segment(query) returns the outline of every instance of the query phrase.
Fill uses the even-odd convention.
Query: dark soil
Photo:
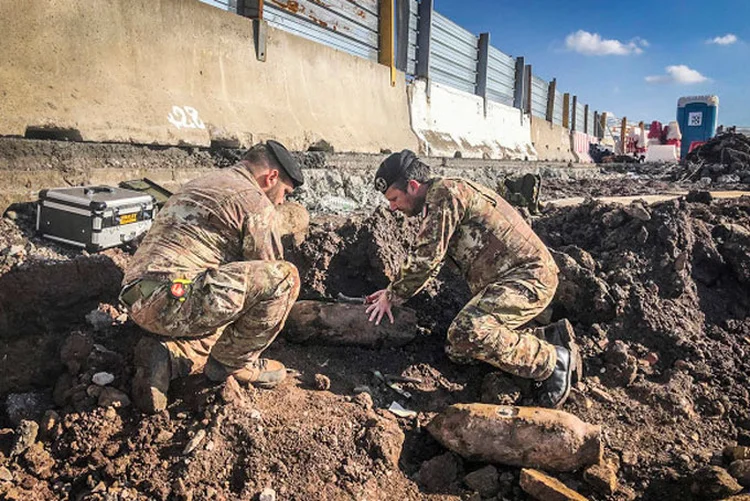
[[[210,385],[199,375],[174,383],[168,410],[156,416],[142,416],[123,400],[130,392],[132,346],[141,332],[113,306],[127,254],[119,251],[101,256],[59,254],[36,260],[7,261],[0,279],[13,286],[0,288],[2,388],[6,411],[0,418],[0,467],[8,468],[13,480],[0,482],[0,496],[9,499],[254,499],[265,487],[275,488],[279,499],[465,499],[472,494],[463,476],[485,467],[446,453],[423,428],[430,418],[449,404],[482,400],[524,403],[529,388],[482,365],[463,366],[450,363],[443,351],[446,328],[468,298],[467,288],[448,265],[435,283],[407,304],[418,311],[423,334],[406,347],[376,350],[350,347],[299,346],[280,339],[266,352],[297,372],[274,391]],[[707,196],[695,195],[652,207],[636,204],[624,207],[592,202],[577,207],[553,209],[534,221],[535,229],[553,250],[561,270],[561,286],[545,321],[566,317],[574,323],[585,357],[585,379],[575,388],[565,410],[604,428],[607,453],[619,466],[620,489],[608,499],[700,499],[690,491],[695,472],[709,464],[729,466],[721,451],[726,446],[750,441],[750,400],[746,380],[750,342],[750,198],[711,202]],[[380,209],[368,216],[315,218],[306,242],[288,252],[301,271],[304,298],[332,298],[339,292],[355,297],[385,287],[405,257],[417,223]],[[5,249],[17,244],[43,254],[58,251],[28,234],[29,221],[2,219]],[[25,417],[42,423],[38,444],[15,457],[9,458],[20,420]],[[499,499],[526,500],[518,484],[519,470],[499,465]],[[91,384],[94,373],[111,372],[118,404],[101,406],[103,389]],[[401,384],[413,397],[406,398],[382,384],[372,371],[416,378],[422,382]],[[577,472],[556,477],[592,499],[602,499]],[[386,410],[393,400],[418,412],[417,418],[396,418]],[[451,463],[435,483],[432,466]]]

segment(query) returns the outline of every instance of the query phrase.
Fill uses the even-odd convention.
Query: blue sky
[[[435,0],[435,10],[473,33],[490,32],[492,46],[512,56],[524,56],[536,75],[547,80],[557,78],[559,91],[579,95],[579,102],[587,103],[600,111],[609,111],[633,121],[674,120],[679,96],[714,94],[719,96],[719,124],[750,126],[750,0],[683,0],[674,2],[666,0],[626,2],[583,0],[571,1]]]

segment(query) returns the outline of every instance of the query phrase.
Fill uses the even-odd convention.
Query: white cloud
[[[628,42],[623,42],[613,39],[604,39],[597,33],[592,33],[582,30],[578,30],[577,32],[569,34],[565,40],[566,49],[586,55],[604,56],[605,55],[622,55],[641,54],[643,51],[642,47],[646,47],[649,45],[647,41],[638,37]]]
[[[696,70],[692,69],[685,65],[674,65],[666,67],[666,75],[648,76],[645,79],[647,83],[666,83],[689,84],[699,83],[708,81],[709,79]]]
[[[712,39],[707,40],[706,43],[710,44],[725,45],[730,45],[735,43],[739,40],[736,35],[730,33],[723,36],[718,36]]]

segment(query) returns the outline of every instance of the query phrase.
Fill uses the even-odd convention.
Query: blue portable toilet
[[[682,134],[681,151],[681,158],[685,158],[689,150],[690,144],[694,141],[706,141],[715,135],[718,124],[718,112],[719,100],[717,96],[709,95],[707,96],[700,96],[682,97],[678,100],[677,117],[677,121]]]

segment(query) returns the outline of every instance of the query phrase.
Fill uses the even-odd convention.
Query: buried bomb
[[[284,335],[290,342],[351,346],[385,347],[406,345],[416,337],[418,327],[416,312],[408,308],[393,307],[394,323],[386,319],[378,325],[369,321],[362,304],[353,304],[341,302],[333,303],[310,300],[303,300],[295,303],[291,310],[285,326]]]
[[[601,439],[601,427],[586,423],[569,413],[549,409],[529,407],[501,406],[484,404],[456,404],[449,407],[430,422],[427,428],[431,435],[444,446],[469,460],[504,464],[520,467],[538,468],[543,470],[566,472],[600,462],[603,454],[603,445]]]

